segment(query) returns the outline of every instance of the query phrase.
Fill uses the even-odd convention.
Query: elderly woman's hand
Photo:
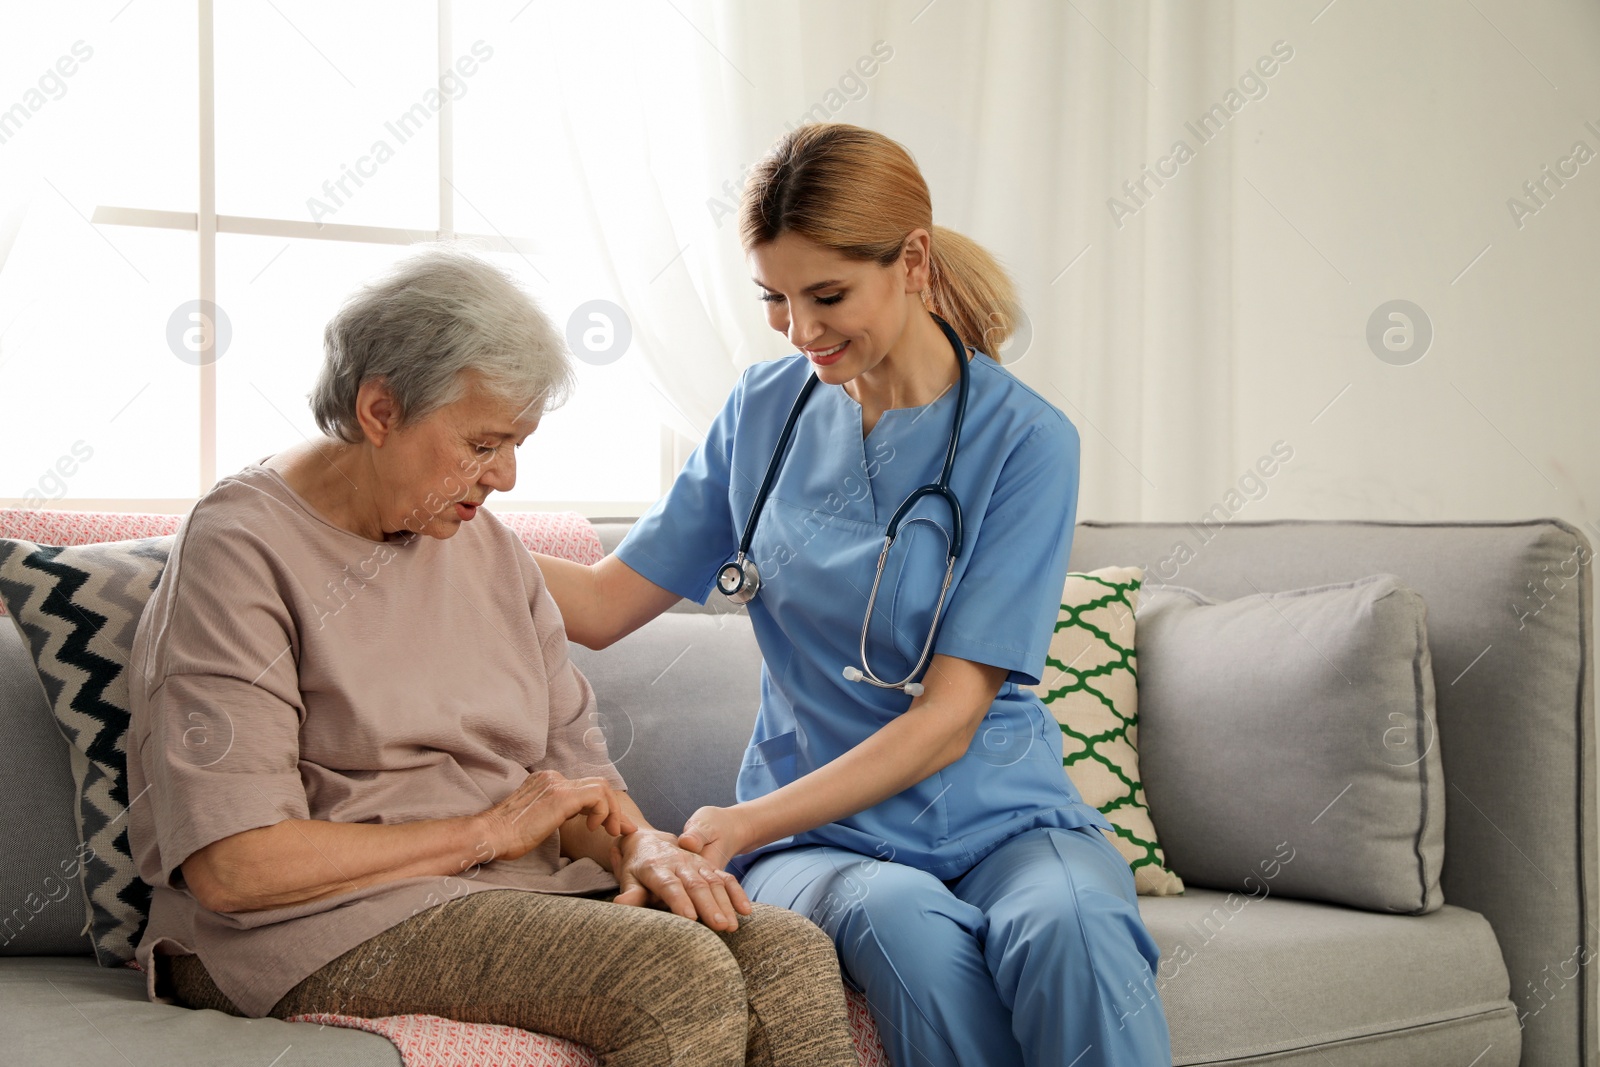
[[[753,907],[739,882],[733,875],[718,869],[700,856],[679,847],[674,834],[644,828],[623,837],[613,846],[613,871],[622,890],[615,899],[619,904],[643,906],[661,903],[681,917],[704,922],[711,929],[729,931],[738,929],[737,914],[750,915]]]
[[[489,843],[496,858],[515,859],[527,853],[560,829],[570,819],[584,814],[589,830],[603,829],[611,836],[629,834],[638,829],[619,799],[619,795],[603,777],[569,779],[554,770],[533,772],[507,797],[483,813],[482,817],[489,827]]]

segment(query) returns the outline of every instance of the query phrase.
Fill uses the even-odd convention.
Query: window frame
[[[198,242],[198,299],[207,307],[217,306],[217,234],[222,233],[299,239],[397,245],[463,240],[482,250],[523,255],[536,251],[536,242],[528,237],[458,232],[454,224],[454,132],[452,96],[445,93],[437,117],[437,229],[421,231],[394,227],[344,224],[272,217],[217,214],[214,0],[198,0],[198,211],[191,213],[114,205],[97,205],[89,221],[94,225],[135,226],[194,232]],[[201,356],[197,370],[199,421],[198,488],[196,498],[64,498],[49,502],[58,509],[184,513],[217,482],[218,391],[215,360]],[[517,501],[514,496],[507,501],[549,510],[576,511],[591,518],[642,514],[652,500]],[[659,491],[664,495],[685,458],[684,439],[664,422],[660,426]],[[434,0],[438,70],[448,70],[453,62],[453,0]]]

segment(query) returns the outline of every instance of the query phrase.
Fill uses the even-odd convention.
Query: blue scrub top
[[[1034,827],[1112,826],[1077,791],[1063,771],[1060,727],[1025,684],[1038,684],[1059,606],[1074,525],[1079,467],[1079,434],[1063,413],[984,355],[970,359],[970,400],[950,482],[963,507],[965,538],[932,652],[1004,668],[1010,672],[965,755],[938,773],[862,812],[748,853],[729,866],[741,876],[756,854],[799,845],[826,844],[917,867],[945,880],[957,878],[1007,838]],[[959,392],[954,385],[929,406],[887,410],[863,440],[861,407],[843,388],[819,383],[805,407],[757,528],[750,552],[762,575],[760,593],[747,607],[763,658],[760,707],[736,785],[740,801],[764,795],[851,750],[912,704],[905,692],[845,680],[842,669],[859,663],[860,630],[889,518],[913,489],[938,480]],[[721,566],[735,558],[740,535],[789,410],[811,368],[798,354],[749,367],[672,487],[630,530],[615,555],[653,583],[703,605]],[[880,583],[867,643],[872,669],[888,682],[904,678],[921,654],[942,583],[947,552],[944,535],[925,524],[903,522]],[[941,497],[927,496],[911,511],[950,530],[948,510]]]

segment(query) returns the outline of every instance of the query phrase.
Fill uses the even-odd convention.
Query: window
[[[447,0],[327,5],[304,0],[126,6],[119,1],[101,6],[30,8],[0,44],[0,109],[0,146],[0,388],[10,400],[0,466],[0,499],[44,499],[55,506],[182,510],[219,477],[316,432],[305,400],[320,364],[322,327],[346,294],[424,240],[457,237],[511,271],[561,327],[590,299],[617,299],[578,226],[564,143],[553,34],[541,31],[539,9],[455,7]],[[501,507],[573,507],[591,514],[637,512],[662,492],[671,448],[650,382],[628,360],[603,365],[578,361],[579,389],[519,452],[519,482]],[[77,454],[71,478],[55,473],[59,456]],[[208,335],[216,345],[212,364],[198,366]]]

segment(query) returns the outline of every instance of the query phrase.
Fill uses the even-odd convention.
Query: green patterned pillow
[[[1135,643],[1135,618],[1143,571],[1136,567],[1108,567],[1085,573],[1068,573],[1041,684],[1033,688],[1061,725],[1066,772],[1085,800],[1102,812],[1115,827],[1114,842],[1131,866],[1139,894],[1160,896],[1183,893],[1183,881],[1168,868],[1157,838],[1138,767],[1137,661]]]

